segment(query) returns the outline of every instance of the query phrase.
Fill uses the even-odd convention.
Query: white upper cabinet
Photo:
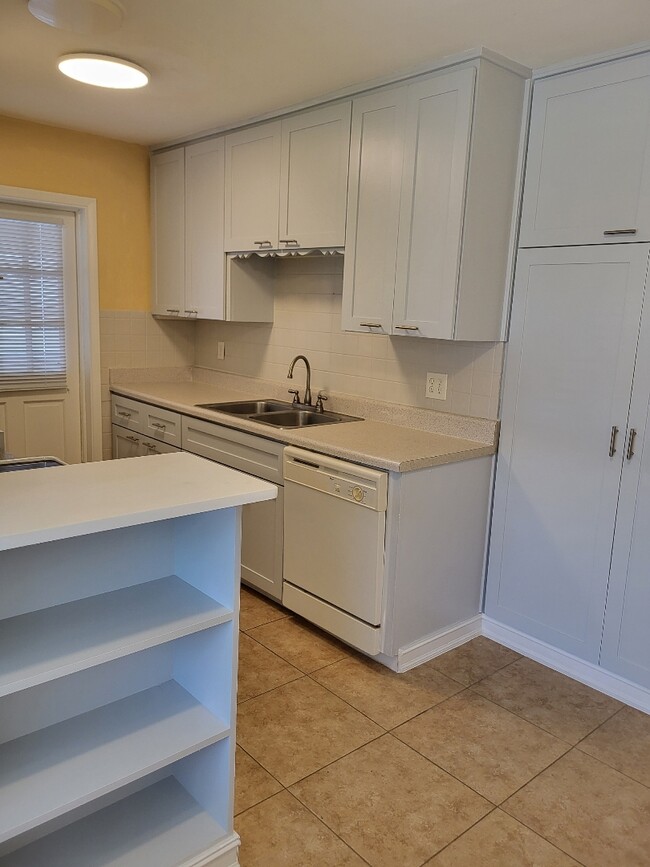
[[[524,85],[522,76],[483,59],[456,69],[354,100],[342,315],[343,330],[456,340],[500,340],[505,291]]]
[[[521,246],[550,246],[650,241],[650,56],[644,55],[540,80],[535,82],[520,237]]]
[[[226,136],[226,251],[265,250],[341,246],[345,243],[345,219],[351,102],[347,102],[297,114],[285,120],[264,124]]]
[[[151,156],[154,289],[153,313],[191,318],[224,319],[224,284],[225,264],[223,248],[224,139],[213,139],[208,141]]]
[[[345,240],[346,195],[347,191],[351,102],[339,104],[301,113],[282,121],[282,140],[279,218],[279,248],[344,246]]]
[[[226,135],[225,170],[226,174],[225,195],[225,251],[241,251],[278,248],[278,214],[280,183],[281,121],[274,121]]]
[[[179,316],[184,305],[185,257],[185,169],[184,148],[151,156],[151,181],[153,260],[153,313]]]

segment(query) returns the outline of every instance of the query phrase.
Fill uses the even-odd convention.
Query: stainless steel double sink
[[[202,404],[196,404],[198,408],[216,411],[227,414],[233,415],[279,428],[299,428],[309,426],[364,420],[357,417],[318,410],[314,407],[302,404],[292,404],[288,402],[269,399],[260,400]]]

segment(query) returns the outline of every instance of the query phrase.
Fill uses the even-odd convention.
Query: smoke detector
[[[97,35],[120,29],[124,15],[124,10],[119,0],[29,0],[28,5],[29,12],[40,21],[50,26],[60,29],[88,35]]]

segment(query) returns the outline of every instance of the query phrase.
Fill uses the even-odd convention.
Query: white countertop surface
[[[0,474],[0,551],[49,541],[273,499],[277,496],[277,486],[183,452],[116,461],[96,462]]]
[[[200,408],[196,404],[272,397],[261,388],[257,396],[216,385],[191,381],[170,382],[115,383],[110,386],[113,392],[270,439],[364,465],[397,472],[405,472],[494,454],[496,449],[494,444],[369,419],[304,429],[279,429],[243,418]],[[335,403],[330,409],[336,413],[337,408]]]

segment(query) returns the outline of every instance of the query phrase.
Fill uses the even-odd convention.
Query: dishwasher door
[[[352,464],[288,446],[284,452],[285,504],[284,577],[285,592],[288,584],[372,626],[380,625],[384,572],[385,515],[387,503],[387,473]]]

